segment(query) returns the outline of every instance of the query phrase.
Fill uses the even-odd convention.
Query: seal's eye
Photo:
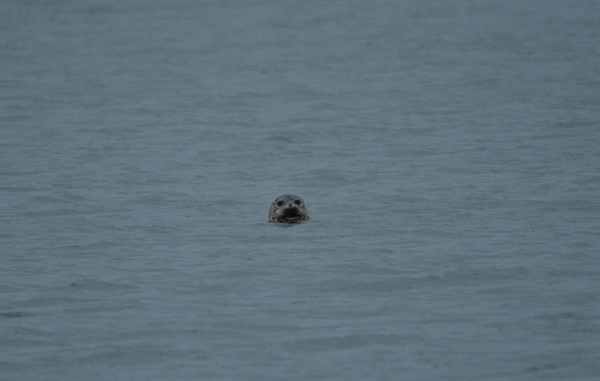
[[[277,202],[277,206],[283,206],[284,204],[284,202],[280,200],[280,201]]]
[[[295,200],[294,202],[296,205],[300,205],[303,203],[299,200]]]

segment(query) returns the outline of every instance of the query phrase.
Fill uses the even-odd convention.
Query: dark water
[[[600,373],[600,238],[600,3],[596,1],[258,2],[118,1],[42,2],[0,1],[0,287],[0,379],[5,380],[201,379],[546,380],[598,380]],[[279,193],[297,192],[307,202],[312,220],[288,228],[265,223],[270,203]]]

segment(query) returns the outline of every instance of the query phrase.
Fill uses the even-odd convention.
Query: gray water
[[[1,1],[0,258],[0,379],[5,380],[510,380],[598,380],[600,358],[600,3],[596,1],[236,2],[162,1]],[[304,224],[285,226],[266,223],[269,204],[278,195],[291,192],[303,197],[313,218]]]

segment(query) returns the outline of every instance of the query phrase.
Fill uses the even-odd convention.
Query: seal
[[[292,194],[286,194],[275,199],[271,205],[268,218],[268,223],[295,223],[307,220],[309,220],[309,216],[304,201],[299,197]]]

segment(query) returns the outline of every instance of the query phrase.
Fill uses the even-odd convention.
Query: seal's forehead
[[[274,201],[276,202],[281,201],[288,202],[292,202],[296,200],[302,200],[301,198],[295,195],[291,194],[288,194],[280,196]]]

